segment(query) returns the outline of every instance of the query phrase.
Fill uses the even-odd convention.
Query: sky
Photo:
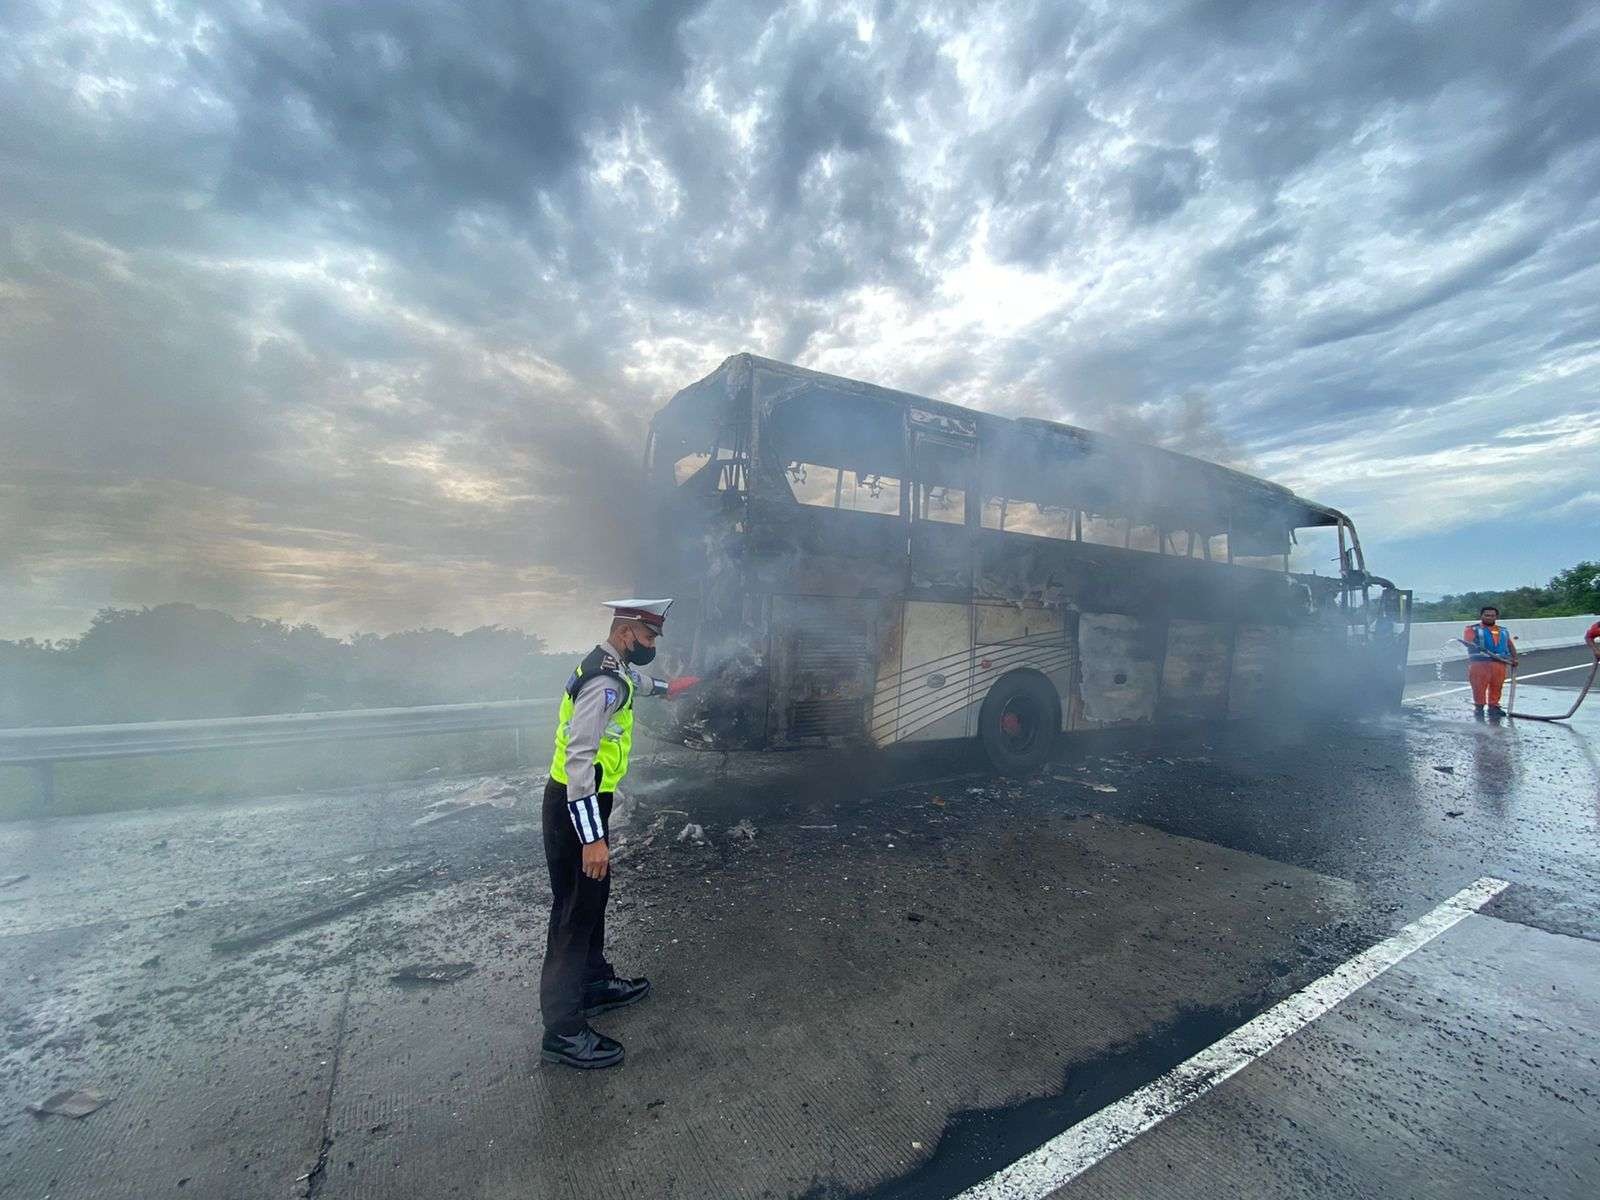
[[[645,423],[674,391],[743,350],[985,409],[1125,432],[1253,471],[1352,514],[1373,569],[1425,595],[1541,580],[1600,549],[1600,103],[1600,6],[1561,2],[936,4],[548,3],[11,0],[0,7],[0,543],[0,638],[73,636],[100,609],[183,601],[347,632],[502,623],[579,647],[600,627],[595,601],[634,583],[628,560]]]

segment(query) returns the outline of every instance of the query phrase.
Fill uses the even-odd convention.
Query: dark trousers
[[[603,952],[605,912],[610,890],[610,872],[599,882],[583,875],[581,864],[582,845],[569,816],[567,786],[552,780],[546,784],[542,809],[543,840],[553,893],[539,997],[545,1030],[568,1035],[583,1028],[582,995],[586,984],[615,976]],[[603,819],[609,823],[614,798],[612,792],[600,792],[598,797]],[[602,781],[596,768],[596,786]]]

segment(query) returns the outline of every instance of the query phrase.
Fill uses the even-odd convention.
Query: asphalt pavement
[[[1600,1022],[1600,700],[1569,725],[1477,723],[1449,680],[1420,681],[1402,712],[1077,740],[1031,781],[994,781],[964,747],[860,757],[809,753],[728,758],[660,749],[642,754],[619,832],[610,940],[617,967],[653,977],[651,999],[596,1022],[629,1048],[621,1069],[584,1074],[538,1064],[536,985],[549,891],[536,838],[540,773],[0,825],[0,1196],[943,1197],[1014,1183],[1007,1170],[1304,996],[1478,879],[1504,880],[1503,891],[1218,1082],[1195,1088],[1059,1186],[1037,1176],[1013,1196],[1591,1196],[1600,1191],[1600,1073],[1592,1032]],[[107,1098],[84,1118],[26,1113],[25,1104],[86,1087]],[[1574,694],[1537,682],[1519,690],[1519,709],[1561,711]],[[418,965],[437,982],[396,979]]]

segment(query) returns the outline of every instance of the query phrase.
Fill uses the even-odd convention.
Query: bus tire
[[[979,721],[979,738],[990,761],[1000,774],[1017,776],[1030,774],[1044,764],[1053,752],[1060,727],[1060,701],[1054,686],[1041,674],[1031,671],[1016,671],[1001,678],[990,690],[981,707]]]

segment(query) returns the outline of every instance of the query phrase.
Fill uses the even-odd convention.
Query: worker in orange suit
[[[1489,717],[1500,718],[1506,715],[1500,703],[1503,686],[1509,669],[1515,669],[1518,663],[1515,643],[1506,629],[1498,624],[1499,610],[1489,604],[1481,609],[1479,623],[1466,627],[1462,640],[1469,649],[1468,676],[1473,696],[1475,717],[1484,717],[1486,703]]]

